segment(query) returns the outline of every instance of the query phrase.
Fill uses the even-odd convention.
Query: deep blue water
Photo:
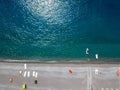
[[[52,58],[73,58],[71,59],[77,58],[81,59],[82,58],[94,58],[94,56],[97,52],[100,56],[100,58],[120,58],[120,1],[118,0],[0,0],[0,58],[6,58],[25,59],[29,59]],[[85,52],[86,48],[89,48],[89,51],[90,55],[86,57]]]

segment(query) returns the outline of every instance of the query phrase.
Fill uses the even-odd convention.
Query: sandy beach
[[[18,62],[20,63],[14,62],[2,62],[4,61],[0,62],[0,90],[22,90],[22,84],[24,84],[24,82],[27,86],[27,89],[25,90],[110,90],[120,90],[120,76],[117,76],[116,73],[120,66],[120,64],[118,63],[109,63],[111,64],[104,63],[104,64],[100,62],[98,63],[88,63],[84,64],[76,61],[77,62],[59,62],[49,61],[45,63],[46,62],[30,62],[32,63],[26,62]],[[11,77],[13,80],[13,82],[8,81]],[[37,80],[37,84],[35,84],[35,80]],[[69,70],[72,70],[72,72],[69,72]],[[96,70],[98,70],[97,74],[96,71]],[[36,75],[32,75],[35,74],[36,72]]]

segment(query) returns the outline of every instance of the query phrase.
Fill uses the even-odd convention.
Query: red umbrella
[[[73,70],[71,69],[69,69],[69,73],[73,73]]]
[[[119,76],[120,76],[120,68],[116,71],[116,75]]]

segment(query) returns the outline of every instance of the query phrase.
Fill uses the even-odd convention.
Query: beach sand
[[[120,90],[120,77],[115,74],[120,66],[120,64],[118,63],[109,63],[109,64],[101,62],[87,63],[83,62],[75,61],[67,61],[57,62],[53,61],[39,62],[21,62],[16,61],[16,62],[1,61],[0,64],[0,90],[22,90],[22,85],[23,83],[27,84],[27,90],[101,90],[103,87],[103,90],[107,90],[107,88],[111,89],[112,90]],[[96,69],[100,71],[99,72],[97,75],[95,72]],[[13,80],[13,82],[8,81],[11,77]],[[34,80],[37,80],[37,84],[33,83],[36,81]],[[69,72],[70,68],[72,71],[72,73]],[[24,66],[26,63],[26,69],[25,66]],[[21,73],[19,72],[20,70],[21,72]],[[37,75],[34,74],[37,73]]]

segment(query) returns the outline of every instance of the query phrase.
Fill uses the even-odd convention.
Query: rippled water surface
[[[64,0],[0,0],[0,58],[4,58],[29,59],[52,58],[87,58],[94,58],[94,56],[97,52],[99,54],[101,58],[120,58],[120,1],[118,0]],[[89,55],[87,56],[86,57],[85,52],[86,48],[89,48]]]

